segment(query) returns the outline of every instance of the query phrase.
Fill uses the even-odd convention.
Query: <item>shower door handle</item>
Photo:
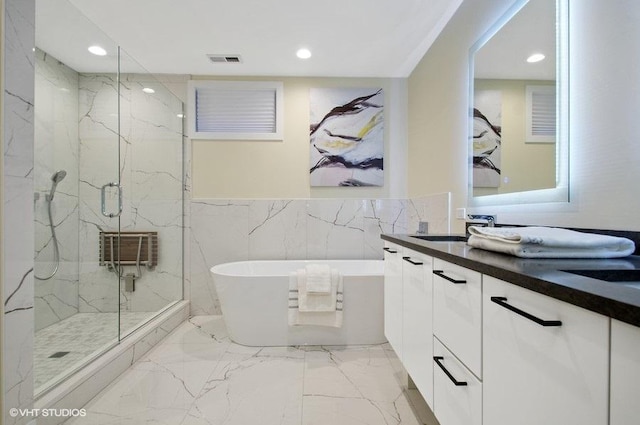
[[[102,214],[107,217],[112,218],[120,216],[123,210],[122,197],[122,188],[120,184],[113,182],[109,182],[101,187],[101,202]],[[116,187],[118,191],[118,213],[107,213],[106,208],[106,187]]]

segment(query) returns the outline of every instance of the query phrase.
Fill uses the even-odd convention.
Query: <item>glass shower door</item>
[[[120,169],[125,208],[121,216],[121,248],[120,263],[122,274],[120,289],[120,339],[124,337],[174,303],[182,299],[183,279],[183,174],[182,103],[163,83],[137,63],[133,57],[121,48],[120,63]]]

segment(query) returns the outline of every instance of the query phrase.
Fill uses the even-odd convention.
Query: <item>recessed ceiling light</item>
[[[99,46],[96,45],[88,47],[88,51],[91,53],[98,56],[105,56],[107,53],[105,49]]]
[[[155,93],[155,90],[151,88],[147,87],[145,87],[141,90],[146,93],[151,94]]]
[[[532,63],[538,62],[543,60],[544,58],[545,60],[545,55],[540,53],[536,53],[534,54],[533,54],[527,58],[527,62]]]
[[[183,114],[177,114],[177,117],[180,118],[184,118],[185,115]]]
[[[296,53],[297,57],[301,59],[307,59],[311,57],[311,53],[309,49],[304,48],[300,48]]]

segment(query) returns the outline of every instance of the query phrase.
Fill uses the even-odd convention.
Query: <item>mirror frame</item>
[[[516,0],[512,6],[474,43],[469,52],[469,83],[467,132],[468,138],[468,207],[474,207],[547,203],[566,203],[570,202],[569,179],[569,10],[569,0],[556,0],[556,91],[557,113],[556,168],[556,187],[545,189],[473,197],[473,115],[474,83],[474,55],[483,46],[515,15],[527,4],[529,0]]]

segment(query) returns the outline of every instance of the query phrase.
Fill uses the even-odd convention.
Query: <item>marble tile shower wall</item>
[[[244,260],[313,259],[381,259],[383,244],[380,233],[400,233],[415,232],[419,221],[428,221],[431,233],[447,233],[449,229],[449,193],[409,200],[391,199],[376,199],[244,200],[192,200],[190,222],[190,298],[192,315],[221,314],[219,302],[209,269],[215,265],[227,262]]]
[[[34,263],[33,191],[34,89],[34,54],[32,49],[35,44],[35,0],[4,0],[2,51],[4,55],[4,90],[2,94],[3,110],[2,132],[3,136],[3,217],[2,239],[4,258],[2,270],[4,326],[0,333],[3,340],[3,355],[2,374],[4,409],[0,422],[10,425],[27,423],[30,418],[10,415],[10,408],[30,408],[33,403],[33,343],[34,325],[33,316],[34,294],[33,269]]]
[[[55,267],[53,242],[49,222],[46,197],[51,189],[52,175],[59,170],[66,170],[66,177],[58,185],[51,208],[53,222],[59,244],[60,260],[58,272],[49,280],[35,280],[35,330],[39,330],[78,313],[78,240],[79,218],[78,179],[79,149],[78,134],[78,88],[79,74],[47,53],[37,49],[35,67],[35,94],[37,101],[35,105],[34,177],[35,251],[35,275],[43,277],[49,276]]]
[[[166,89],[142,74],[121,75],[120,96],[121,133],[120,158],[118,163],[118,88],[115,75],[101,74],[80,74],[79,109],[80,169],[79,173],[80,219],[79,261],[80,265],[79,292],[79,312],[117,312],[119,299],[121,308],[128,311],[157,311],[168,303],[182,298],[182,169],[182,119],[176,116],[182,112],[182,103]],[[136,281],[135,292],[125,292],[123,287],[117,292],[117,276],[98,263],[99,234],[100,230],[111,231],[118,229],[117,219],[104,217],[101,212],[100,189],[103,184],[117,180],[120,172],[125,207],[120,218],[121,231],[157,231],[159,244],[158,265],[152,271],[142,268],[142,277]],[[150,96],[141,90],[150,83],[156,91]],[[115,208],[115,199],[107,199],[110,209]],[[125,273],[135,273],[135,267],[126,267]]]

